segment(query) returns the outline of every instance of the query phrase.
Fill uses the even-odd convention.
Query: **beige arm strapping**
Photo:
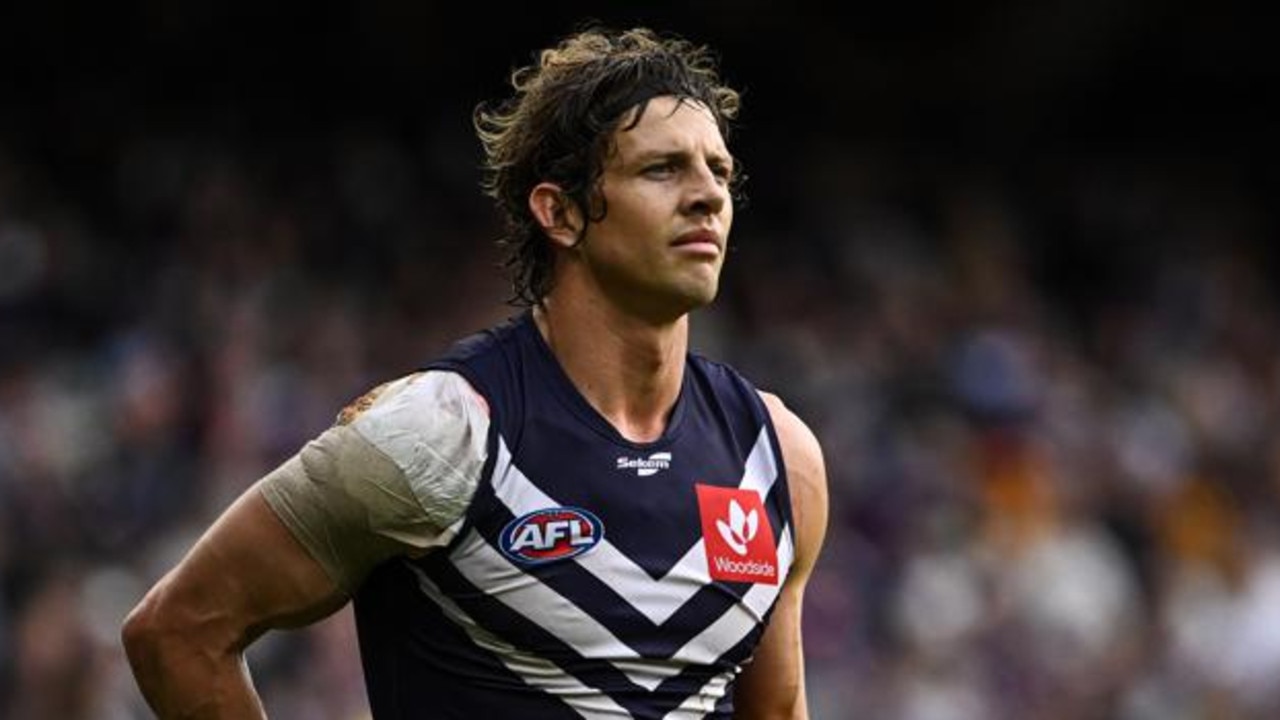
[[[400,468],[350,428],[335,425],[266,477],[260,485],[265,500],[338,586],[350,595],[372,568],[394,555],[422,551],[436,543],[442,529],[429,525]]]
[[[484,452],[483,439],[489,423],[483,402],[456,374],[432,372],[405,378],[380,388],[354,412],[345,412],[339,421],[270,474],[260,484],[264,499],[332,578],[345,592],[352,593],[372,568],[394,555],[417,555],[450,542],[477,482]]]

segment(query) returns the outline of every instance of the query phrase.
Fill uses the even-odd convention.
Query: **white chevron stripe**
[[[505,558],[473,529],[449,557],[457,569],[471,582],[562,641],[586,658],[609,661],[635,683],[652,691],[664,680],[677,674],[689,663],[712,663],[761,622],[791,566],[792,550],[789,526],[783,527],[778,549],[779,585],[755,585],[743,596],[743,602],[731,607],[718,619],[674,654],[668,661],[658,663],[641,658],[638,653],[576,605]],[[616,549],[612,549],[622,567],[606,576],[624,585],[612,585],[634,605],[638,593],[648,592],[650,599],[674,605],[664,611],[664,620],[684,601],[677,602],[684,588],[675,569],[657,582]],[[497,491],[510,499],[509,509],[518,514],[556,505],[510,464],[510,452],[500,443],[497,470],[506,470],[494,484]],[[769,486],[760,473],[774,466],[767,462],[749,462],[744,485]],[[706,577],[705,550],[701,541],[684,557],[699,559],[702,578]],[[767,454],[771,455],[766,436],[762,436]],[[587,557],[597,554],[599,547]],[[687,566],[681,572],[691,572]]]
[[[636,684],[651,691],[692,663],[710,664],[739,642],[762,620],[786,576],[793,558],[789,527],[783,527],[778,549],[779,584],[754,586],[710,626],[666,660],[645,659],[582,609],[507,559],[473,529],[449,556],[456,569],[470,582],[589,659],[608,661]],[[590,552],[572,559],[612,588],[656,625],[663,623],[709,581],[704,542],[700,538],[662,579],[655,580],[608,541],[607,536]],[[562,505],[545,494],[516,467],[504,439],[500,436],[492,482],[497,497],[515,516]],[[764,499],[777,477],[777,464],[765,427],[747,459],[740,488],[756,490]],[[567,674],[486,633],[477,643],[498,653],[505,664],[514,663],[524,670],[514,670],[528,682],[562,683],[544,674]],[[736,670],[717,676],[672,713],[671,718],[701,717],[724,693]],[[463,620],[453,619],[465,628],[476,625],[461,609],[453,606]],[[432,586],[442,608],[449,601]],[[569,698],[581,684],[571,680]]]
[[[606,695],[581,683],[553,663],[510,645],[480,626],[461,608],[451,600],[413,563],[405,563],[417,577],[420,588],[424,594],[438,605],[449,619],[463,629],[476,645],[491,652],[509,669],[530,686],[539,688],[560,699],[584,718],[614,717],[631,718],[630,714]]]
[[[762,426],[756,441],[745,463],[743,479],[739,488],[756,490],[763,501],[767,496],[778,474],[777,464],[766,426]]]
[[[610,661],[633,682],[652,691],[665,679],[678,673],[684,666],[673,663],[660,665],[642,661],[637,652],[613,635],[611,631],[564,597],[531,575],[525,573],[498,552],[473,529],[450,557],[456,568],[472,583],[571,647],[582,656],[590,659]]]
[[[606,527],[606,537],[591,551],[573,560],[615,591],[656,625],[661,625],[702,587],[710,582],[704,544],[699,539],[662,578],[655,580],[608,540]],[[515,466],[504,440],[500,436],[493,483],[496,495],[516,517],[535,510],[563,505],[559,501],[546,495]],[[777,464],[766,428],[762,427],[755,444],[747,459],[740,488],[757,490],[763,501],[777,479]]]
[[[717,675],[707,682],[699,692],[689,697],[679,706],[664,716],[664,720],[700,720],[708,713],[714,711],[716,704],[726,693],[728,685],[739,672],[740,667],[736,667]]]
[[[787,576],[794,556],[789,525],[784,527],[778,549],[779,574],[778,585],[755,584],[743,595],[742,602],[734,605],[724,614],[675,653],[673,657],[692,664],[704,664],[714,662],[726,651],[742,639],[750,630],[763,621]]]

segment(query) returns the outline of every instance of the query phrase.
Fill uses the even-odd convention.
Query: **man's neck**
[[[627,315],[604,303],[577,301],[572,297],[549,297],[533,312],[537,327],[566,374],[586,400],[626,438],[634,442],[650,442],[661,436],[680,392],[688,340],[687,315],[669,323],[655,324]]]

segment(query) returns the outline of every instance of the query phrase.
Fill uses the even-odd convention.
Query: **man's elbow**
[[[261,717],[248,712],[255,706],[238,692],[235,683],[241,682],[240,651],[227,639],[229,635],[222,618],[199,602],[193,602],[163,580],[133,608],[124,620],[121,629],[122,644],[136,683],[146,701],[159,717]]]
[[[194,611],[173,597],[162,583],[148,593],[131,611],[124,620],[121,630],[121,638],[124,650],[135,675],[141,680],[160,674],[180,663],[185,666],[193,662],[200,663],[202,658],[212,661],[215,654],[230,648],[220,648],[224,643],[212,638],[209,623],[197,621]]]
[[[141,674],[148,668],[163,667],[164,646],[172,642],[173,630],[166,631],[166,625],[174,625],[173,621],[168,619],[160,601],[156,590],[152,590],[132,609],[125,619],[121,629],[121,640],[127,657],[136,674]]]

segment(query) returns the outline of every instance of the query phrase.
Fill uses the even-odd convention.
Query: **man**
[[[540,53],[539,62],[513,74],[514,96],[503,105],[477,112],[477,128],[487,154],[487,189],[506,216],[516,294],[528,307],[510,321],[465,340],[422,370],[377,388],[341,412],[336,424],[239,498],[128,617],[123,636],[137,680],[152,707],[163,717],[259,717],[262,713],[241,654],[263,631],[313,622],[353,599],[371,708],[376,718],[806,717],[800,620],[803,590],[821,545],[826,523],[825,473],[818,443],[808,428],[773,395],[756,391],[731,368],[688,352],[688,314],[714,299],[733,216],[734,161],[724,142],[739,96],[721,83],[707,50],[639,28],[624,33],[585,30]]]

